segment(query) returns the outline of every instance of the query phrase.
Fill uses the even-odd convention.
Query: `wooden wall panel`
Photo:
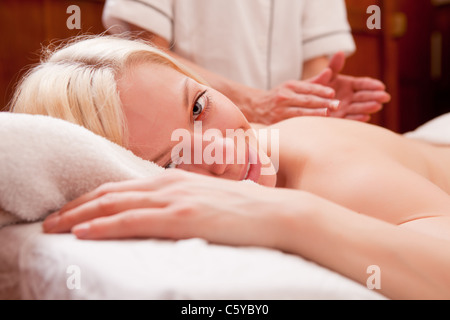
[[[4,107],[11,91],[11,87],[16,80],[18,72],[26,65],[32,61],[36,61],[36,55],[31,54],[39,47],[41,37],[45,33],[42,21],[42,9],[43,1],[24,1],[4,0],[0,2],[0,30],[2,30],[2,35],[0,45],[0,110]]]
[[[441,114],[450,112],[450,0],[449,4],[434,8],[434,18],[432,21],[432,28],[433,34],[436,38],[436,42],[433,46],[432,50],[433,52],[432,57],[434,58],[432,76],[432,86],[431,90],[432,98],[432,102],[435,114]]]
[[[383,81],[387,86],[387,91],[392,95],[392,101],[384,107],[382,111],[372,117],[372,123],[389,128],[394,131],[399,131],[400,127],[398,116],[398,110],[397,63],[396,56],[397,52],[396,45],[396,40],[391,37],[391,28],[390,21],[395,9],[396,0],[346,0],[348,17],[356,44],[358,50],[347,61],[346,67],[343,72],[350,75],[371,77]],[[382,10],[381,17],[382,21],[381,30],[374,29],[370,30],[367,26],[367,20],[370,16],[367,12],[367,8],[372,5],[378,5]]]
[[[57,39],[64,39],[84,33],[99,33],[104,31],[101,21],[101,16],[104,4],[104,0],[78,0],[74,1],[60,0],[0,0],[0,30],[2,30],[2,36],[0,40],[0,110],[4,110],[12,94],[14,85],[29,65],[39,62],[39,55],[42,47]],[[70,15],[65,12],[70,5],[80,6],[82,26],[81,30],[68,30],[66,22]]]
[[[375,117],[373,122],[401,133],[413,130],[420,125],[433,118],[450,111],[450,71],[448,67],[450,63],[450,0],[435,1],[425,0],[346,0],[349,19],[357,45],[357,53],[348,59],[347,66],[344,72],[359,76],[370,76],[380,79],[387,85],[387,89],[392,95],[392,102],[387,104],[382,112]],[[372,31],[367,28],[366,21],[369,16],[366,11],[368,6],[374,4],[378,5],[382,10],[382,28],[378,31]],[[439,43],[433,48],[431,38],[437,35]]]

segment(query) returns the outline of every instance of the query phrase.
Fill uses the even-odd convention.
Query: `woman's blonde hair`
[[[78,37],[54,50],[47,50],[43,55],[40,63],[29,71],[19,83],[9,106],[10,112],[46,115],[62,119],[82,126],[120,145],[125,147],[127,131],[121,102],[117,86],[117,79],[124,73],[126,69],[134,64],[148,62],[166,65],[204,84],[201,79],[168,55],[145,41],[122,36],[109,36],[99,35]]]

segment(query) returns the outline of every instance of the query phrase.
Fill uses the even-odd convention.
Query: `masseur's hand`
[[[371,115],[381,110],[384,104],[390,101],[391,97],[386,91],[385,85],[378,80],[366,77],[357,77],[342,75],[340,73],[345,66],[345,53],[339,52],[332,57],[329,64],[330,73],[326,73],[325,76],[319,77],[309,80],[311,83],[324,85],[334,89],[336,93],[335,98],[341,102],[340,108],[331,112],[329,116],[340,118],[344,118],[362,121],[366,122],[370,120]]]
[[[170,170],[154,178],[106,184],[68,204],[58,212],[48,217],[43,224],[44,231],[50,233],[60,233],[72,231],[76,236],[82,239],[162,238],[172,239],[202,238],[211,242],[230,245],[251,245],[277,248],[281,246],[280,239],[285,239],[287,219],[283,218],[291,212],[298,212],[301,205],[305,210],[309,202],[301,198],[307,196],[301,192],[263,187],[252,183],[238,182],[199,175],[178,170]],[[297,204],[291,206],[293,198]]]
[[[331,70],[325,70],[313,80],[317,83],[310,81],[302,81],[296,80],[288,81],[269,91],[255,90],[250,93],[251,101],[246,108],[241,106],[241,109],[250,122],[265,124],[267,125],[279,122],[293,117],[304,116],[328,116],[331,112],[339,109],[340,102],[335,99],[335,91],[333,88],[319,84],[321,82],[327,83],[331,75]]]

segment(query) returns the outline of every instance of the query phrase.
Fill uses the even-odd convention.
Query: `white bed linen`
[[[199,239],[179,241],[139,240],[90,242],[78,240],[69,234],[59,235],[42,234],[41,223],[31,223],[5,227],[0,232],[0,288],[0,299],[148,299],[229,300],[302,299],[385,299],[381,295],[334,272],[298,257],[273,250],[261,248],[241,248],[213,245]],[[76,282],[71,282],[78,275],[81,289],[71,288]]]
[[[450,145],[450,113],[446,113],[426,123],[415,130],[411,132],[405,134],[405,136],[409,138],[440,145]]]

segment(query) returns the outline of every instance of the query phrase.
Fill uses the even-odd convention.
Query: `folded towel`
[[[58,119],[46,116],[8,113],[0,111],[0,227],[12,223],[22,221],[36,221],[44,218],[48,214],[58,210],[66,203],[86,193],[107,182],[114,182],[151,176],[161,173],[164,169],[151,162],[142,159],[136,156],[131,152],[103,138],[80,126]]]
[[[450,113],[446,113],[426,123],[415,130],[411,132],[406,133],[405,136],[409,138],[420,140],[430,143],[442,145],[450,145]]]

